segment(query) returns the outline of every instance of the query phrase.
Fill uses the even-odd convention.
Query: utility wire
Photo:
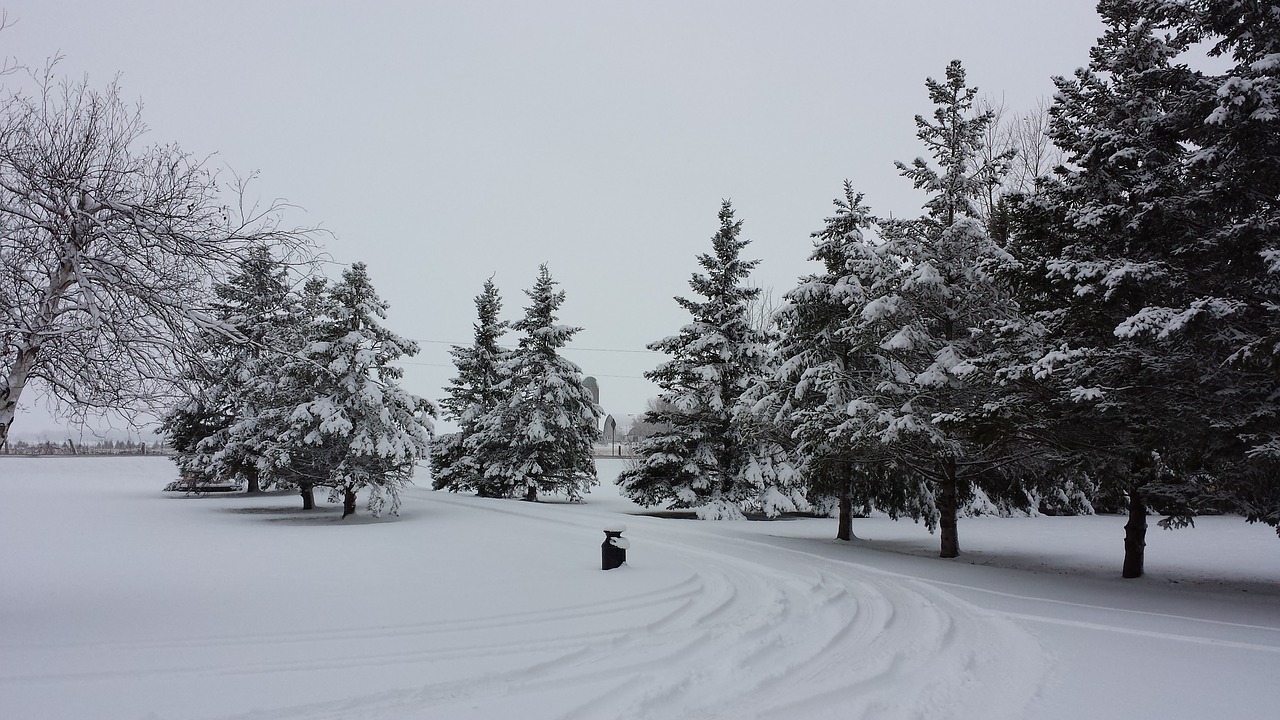
[[[662,355],[667,354],[657,351],[650,350],[591,348],[566,346],[559,349],[566,350],[634,354],[649,354]],[[459,346],[466,347],[472,343],[466,342],[457,342],[438,340],[417,340],[418,343],[436,344],[454,346]],[[514,349],[514,346],[499,346],[505,349]]]
[[[451,364],[431,363],[407,360],[397,360],[392,364],[444,368],[452,368],[456,366]],[[648,380],[642,376],[620,375],[593,373],[584,373],[584,375],[600,378],[631,379]]]

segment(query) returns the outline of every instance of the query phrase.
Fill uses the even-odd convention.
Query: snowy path
[[[922,584],[743,538],[728,538],[687,523],[633,517],[631,535],[649,562],[678,563],[682,570],[677,582],[602,608],[568,608],[468,623],[467,630],[481,631],[520,622],[523,640],[501,647],[503,656],[525,658],[502,672],[411,689],[395,695],[300,708],[258,718],[367,717],[501,717],[513,712],[528,718],[802,718],[838,715],[843,718],[1021,717],[1045,676],[1046,662],[1036,640],[1010,622]],[[582,507],[531,506],[438,496],[432,500],[463,512],[506,515],[511,521],[595,530],[618,517]],[[493,645],[452,647],[450,653],[494,652]],[[579,631],[589,614],[601,631],[587,633]]]
[[[281,720],[441,718],[605,719],[614,718],[977,718],[1263,717],[1280,704],[1280,569],[1273,535],[1226,518],[1205,520],[1201,536],[1173,533],[1152,536],[1151,576],[1139,583],[1117,581],[1113,572],[1114,518],[965,520],[964,537],[972,541],[963,561],[939,562],[934,539],[909,524],[859,520],[866,542],[834,543],[832,522],[704,523],[623,515],[635,508],[604,486],[584,505],[487,500],[412,489],[399,520],[339,522],[333,509],[302,514],[293,496],[177,498],[156,492],[173,470],[163,459],[1,461],[7,496],[0,517],[0,717],[21,720]],[[629,526],[629,564],[615,572],[599,570],[601,528],[621,520]],[[1160,566],[1170,543],[1184,543],[1185,564]],[[31,508],[58,508],[55,520]]]

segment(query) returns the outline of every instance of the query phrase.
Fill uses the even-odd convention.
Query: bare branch
[[[0,323],[0,443],[8,433],[20,397],[30,382],[38,383],[62,413],[74,418],[95,410],[129,415],[175,395],[174,380],[193,361],[199,334],[217,324],[206,310],[212,284],[231,272],[245,252],[254,245],[269,245],[298,263],[311,263],[312,230],[283,228],[282,220],[290,206],[282,200],[263,202],[251,197],[248,179],[237,176],[223,184],[215,172],[174,145],[142,145],[146,128],[137,105],[126,105],[116,82],[99,92],[84,82],[57,81],[51,64],[32,76],[37,90],[30,96],[13,94],[0,109]]]

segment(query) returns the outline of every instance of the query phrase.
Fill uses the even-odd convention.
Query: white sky
[[[286,198],[305,210],[293,220],[329,229],[328,251],[338,263],[366,261],[381,296],[392,304],[388,327],[423,344],[405,377],[408,390],[437,399],[451,374],[447,342],[470,342],[474,297],[491,273],[502,290],[508,319],[519,318],[539,263],[546,262],[568,296],[560,320],[585,328],[565,354],[600,379],[604,409],[619,416],[639,412],[657,389],[639,376],[660,358],[644,352],[596,352],[586,348],[638,351],[688,321],[671,296],[687,294],[696,254],[709,250],[721,198],[732,198],[759,266],[752,280],[779,296],[808,270],[809,233],[819,228],[848,177],[878,215],[916,213],[924,200],[892,166],[922,154],[912,118],[932,112],[922,83],[959,57],[971,83],[1020,112],[1052,92],[1051,76],[1072,73],[1102,30],[1091,3],[1080,0],[721,2],[602,0],[570,2],[243,2],[10,0],[2,4],[16,24],[0,36],[0,52],[33,67],[61,53],[60,72],[103,86],[118,72],[127,97],[142,99],[152,142],[172,142],[240,172],[261,171],[258,193]],[[18,437],[49,422],[31,407],[13,426]]]

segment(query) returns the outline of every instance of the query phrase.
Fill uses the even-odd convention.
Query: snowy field
[[[0,459],[0,717],[6,720],[236,718],[246,719],[389,718],[730,718],[1055,718],[1272,718],[1280,702],[1280,541],[1270,529],[1231,518],[1204,518],[1192,530],[1150,532],[1147,578],[1119,580],[1123,518],[961,519],[962,559],[936,560],[936,538],[910,522],[856,520],[856,543],[836,543],[834,520],[712,523],[642,517],[608,485],[621,462],[601,462],[603,485],[582,505],[487,500],[410,488],[400,517],[339,522],[336,507],[303,514],[295,495],[183,497],[159,491],[176,473],[164,458]],[[628,566],[606,573],[599,569],[602,527],[624,521],[631,544]]]

